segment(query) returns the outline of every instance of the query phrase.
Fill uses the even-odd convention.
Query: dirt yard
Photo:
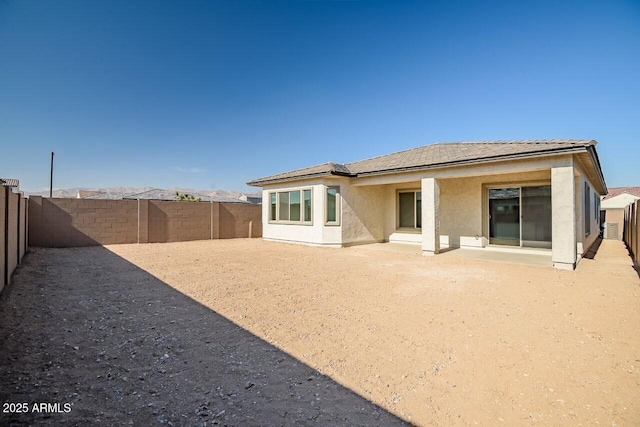
[[[547,268],[353,247],[344,249],[317,248],[246,239],[32,251],[0,298],[0,402],[61,403],[58,413],[0,413],[0,425],[31,423],[67,424],[202,425],[397,425],[405,423],[442,426],[459,425],[640,425],[640,280],[620,242],[604,241],[594,259],[584,259],[574,273]]]

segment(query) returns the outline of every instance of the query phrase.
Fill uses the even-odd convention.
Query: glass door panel
[[[489,189],[489,240],[491,244],[520,246],[520,188],[502,188],[498,189]]]
[[[542,248],[551,248],[551,186],[539,186],[537,187],[523,187],[522,190],[522,246]]]

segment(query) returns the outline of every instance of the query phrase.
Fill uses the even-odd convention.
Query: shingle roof
[[[609,190],[608,194],[603,197],[603,201],[626,193],[640,198],[640,187],[615,187],[607,189]]]
[[[372,174],[397,172],[408,170],[424,169],[484,161],[517,158],[566,151],[583,150],[596,144],[595,140],[580,140],[556,139],[554,140],[534,140],[480,141],[449,143],[437,143],[346,164],[327,163],[261,178],[250,181],[246,184],[256,186],[317,176],[338,175],[353,177]]]
[[[350,176],[350,173],[345,164],[338,164],[331,162],[320,164],[292,171],[274,175],[248,182],[249,185],[254,185],[263,181],[276,182],[285,181],[293,178],[298,179],[310,177],[329,175],[339,175]]]

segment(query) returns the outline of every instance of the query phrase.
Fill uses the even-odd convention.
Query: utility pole
[[[54,156],[54,152],[51,152],[51,158],[50,177],[50,192],[49,197],[52,198],[53,177],[53,170]]]

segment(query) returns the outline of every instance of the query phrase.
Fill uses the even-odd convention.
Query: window
[[[326,192],[326,224],[335,225],[339,225],[340,209],[340,203],[339,196],[340,192],[339,187],[333,186],[331,187],[327,187]]]
[[[398,193],[398,228],[406,228],[421,229],[421,191],[412,191]]]
[[[290,212],[289,208],[290,192],[284,192],[278,193],[279,199],[279,215],[278,219],[281,221],[288,221]]]
[[[300,191],[293,191],[289,193],[289,198],[290,202],[289,207],[289,221],[300,221],[301,216]]]
[[[584,208],[585,222],[585,235],[590,235],[591,221],[591,213],[590,200],[591,196],[590,189],[589,185],[585,182],[585,193],[584,198],[585,204]]]
[[[303,204],[304,220],[306,222],[310,222],[312,217],[311,202],[311,190],[303,190],[304,206]]]
[[[309,189],[300,190],[277,192],[269,193],[270,208],[269,213],[269,222],[298,223],[311,223],[312,219],[312,191]]]
[[[270,193],[270,213],[269,220],[274,221],[276,220],[276,212],[277,194],[275,193]]]

